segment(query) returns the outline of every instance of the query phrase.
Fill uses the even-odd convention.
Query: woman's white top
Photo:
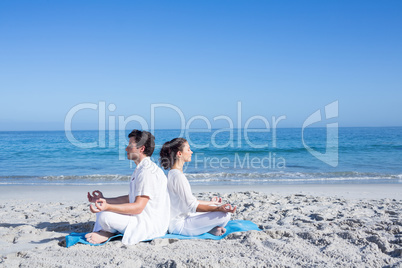
[[[196,210],[199,204],[198,200],[196,198],[192,193],[190,185],[186,177],[180,170],[176,169],[171,169],[168,174],[168,183],[167,185],[169,193],[170,199],[170,214],[169,233],[181,233],[184,223],[184,219],[192,213],[196,213]]]
[[[170,217],[170,201],[167,189],[167,179],[163,171],[148,157],[142,160],[135,169],[131,178],[129,197],[129,202],[133,203],[137,196],[148,196],[149,200],[144,209],[140,214],[135,215],[131,215],[129,222],[123,236],[122,243],[130,245],[135,244],[141,241],[148,240],[165,235],[167,230]]]

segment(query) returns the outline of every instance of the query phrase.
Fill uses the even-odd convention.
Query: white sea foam
[[[185,173],[190,183],[198,184],[200,183],[213,184],[266,184],[273,183],[278,184],[282,183],[286,184],[293,183],[383,183],[402,183],[402,174],[390,174],[370,173],[348,172],[308,173],[298,172],[272,172],[268,173],[246,172],[219,172],[217,173]],[[93,174],[91,175],[73,176],[67,175],[35,177],[20,177],[16,176],[8,177],[0,177],[0,185],[23,184],[51,184],[58,185],[62,184],[79,185],[87,184],[89,185],[112,184],[123,184],[129,182],[130,175],[108,174],[104,175],[100,174]]]

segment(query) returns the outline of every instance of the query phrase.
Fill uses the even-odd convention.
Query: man
[[[125,244],[130,245],[164,235],[168,228],[169,220],[170,202],[167,190],[167,178],[161,169],[150,159],[155,147],[154,137],[150,132],[144,131],[134,130],[128,135],[129,143],[126,149],[127,153],[127,159],[135,161],[136,167],[131,178],[129,194],[114,198],[105,198],[101,191],[94,191],[91,195],[88,191],[88,201],[95,204],[90,206],[91,212],[96,213],[97,217],[93,232],[89,233],[85,236],[87,241],[94,244],[98,244],[104,242],[116,233],[124,233],[122,241]]]

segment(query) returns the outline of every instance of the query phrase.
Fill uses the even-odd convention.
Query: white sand
[[[78,244],[68,249],[64,247],[64,237],[71,232],[85,232],[91,230],[95,216],[89,212],[85,196],[88,190],[100,189],[108,196],[126,194],[128,186],[99,187],[89,186],[0,186],[0,267],[157,267],[263,267],[267,266],[282,267],[309,266],[324,267],[402,267],[402,185],[396,184],[386,185],[286,185],[264,186],[208,187],[192,187],[199,199],[207,199],[218,192],[228,201],[239,206],[238,212],[232,218],[250,220],[256,223],[263,230],[232,234],[221,241],[160,239],[127,247],[117,240],[98,247]]]

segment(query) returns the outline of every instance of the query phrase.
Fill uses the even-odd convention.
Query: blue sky
[[[302,127],[303,123],[312,113],[337,100],[339,117],[330,120],[342,126],[402,126],[402,1],[240,1],[234,0],[154,1],[0,1],[0,130],[63,130],[66,116],[72,108],[84,103],[96,105],[98,110],[84,109],[76,113],[72,119],[73,129],[97,129],[101,103],[116,105],[114,111],[106,110],[106,121],[133,116],[141,117],[151,125],[151,104],[171,104],[182,112],[186,124],[194,117],[192,128],[206,125],[195,117],[202,116],[209,120],[213,128],[228,127],[226,120],[212,120],[218,116],[229,116],[238,128],[238,102],[241,102],[241,126],[254,115],[266,118],[272,124],[272,117],[287,116],[278,127]],[[176,110],[167,107],[155,109],[155,128],[178,128],[182,122]],[[260,126],[261,120],[255,120],[255,127]],[[137,125],[135,120],[129,124]]]

